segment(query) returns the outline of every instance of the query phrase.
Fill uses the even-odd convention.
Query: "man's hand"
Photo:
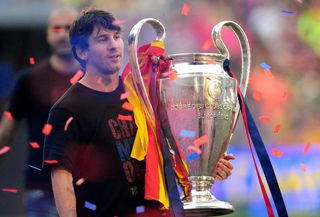
[[[234,155],[232,154],[226,154],[224,157],[217,162],[216,169],[214,176],[215,180],[222,180],[226,179],[231,175],[233,168],[234,168],[232,163],[229,161],[235,159]]]

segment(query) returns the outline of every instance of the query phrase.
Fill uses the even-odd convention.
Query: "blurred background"
[[[224,20],[233,20],[242,26],[249,39],[251,50],[251,74],[246,98],[263,138],[276,174],[290,216],[296,217],[309,216],[320,216],[320,125],[320,0],[190,0],[186,1],[176,0],[91,0],[0,0],[0,106],[2,112],[10,92],[10,88],[20,69],[30,66],[30,58],[34,59],[36,64],[51,53],[46,41],[46,26],[49,12],[57,7],[70,6],[81,10],[87,7],[102,9],[112,12],[125,26],[123,34],[125,42],[132,26],[143,18],[152,17],[161,21],[166,29],[167,35],[165,41],[167,54],[187,52],[217,52],[211,41],[211,29],[217,23]],[[228,151],[237,157],[233,162],[235,168],[231,177],[224,182],[216,182],[212,190],[217,198],[228,201],[235,207],[236,211],[228,216],[268,216],[264,203],[242,122],[240,118]],[[22,124],[19,128],[14,145],[8,155],[0,165],[0,216],[23,216],[23,172],[26,167],[26,156],[28,145]],[[223,40],[227,44],[231,58],[231,68],[239,74],[241,70],[241,54],[237,39],[229,29],[223,29],[222,34]],[[142,29],[139,44],[147,43],[154,39],[153,30],[147,26]],[[3,192],[4,188],[18,188],[18,193]],[[125,62],[129,59],[126,55]]]

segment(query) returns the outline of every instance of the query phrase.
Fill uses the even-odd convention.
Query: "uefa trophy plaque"
[[[187,162],[189,173],[188,178],[192,185],[190,197],[182,200],[186,216],[213,216],[227,214],[234,211],[233,206],[227,202],[218,200],[210,191],[214,182],[214,174],[218,160],[223,157],[227,150],[236,123],[240,108],[237,97],[237,89],[238,81],[230,76],[224,71],[223,62],[230,59],[229,53],[221,37],[221,31],[224,26],[229,27],[234,31],[240,43],[242,59],[242,71],[239,83],[241,91],[245,95],[248,82],[250,66],[250,52],[248,40],[242,28],[236,23],[232,21],[223,21],[214,26],[212,32],[212,40],[219,53],[183,53],[168,55],[171,60],[169,70],[176,74],[176,79],[173,80],[160,75],[157,79],[157,95],[159,102],[158,108],[169,122],[170,128],[165,131],[166,136],[173,136],[180,147]],[[132,29],[129,36],[129,60],[132,73],[132,78],[143,106],[152,114],[154,114],[141,74],[139,67],[137,53],[137,40],[142,26],[146,23],[151,24],[156,33],[156,40],[164,41],[165,36],[165,28],[158,20],[151,18],[140,20]],[[194,140],[198,138],[205,138],[205,144],[194,144]],[[185,137],[181,132],[193,132]]]

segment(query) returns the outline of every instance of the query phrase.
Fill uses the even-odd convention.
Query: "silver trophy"
[[[171,130],[165,132],[172,134],[167,136],[173,136],[178,143],[187,161],[189,172],[189,180],[192,184],[191,195],[188,199],[184,199],[183,203],[186,216],[213,216],[227,214],[234,211],[233,205],[219,200],[210,192],[215,180],[213,176],[218,161],[225,154],[237,121],[240,107],[237,98],[237,81],[228,75],[224,70],[223,65],[224,61],[230,59],[229,53],[221,37],[221,29],[225,26],[230,27],[237,36],[241,46],[242,60],[242,71],[240,79],[240,89],[245,96],[248,82],[250,66],[250,53],[248,40],[242,28],[236,23],[232,21],[223,21],[214,26],[212,33],[212,39],[219,53],[183,53],[167,55],[172,58],[169,73],[176,73],[176,79],[172,80],[167,76],[159,77],[157,81],[157,96],[159,100],[159,108],[169,121]],[[137,40],[142,26],[146,23],[151,24],[156,33],[156,40],[165,40],[165,30],[161,22],[151,17],[138,22],[132,29],[129,36],[129,60],[132,72],[133,81],[144,109],[148,110],[153,118],[154,112],[144,85],[139,67],[137,53]]]

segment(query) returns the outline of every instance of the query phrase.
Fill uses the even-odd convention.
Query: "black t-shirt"
[[[96,91],[78,83],[71,87],[66,93],[51,109],[48,121],[52,126],[51,134],[45,137],[44,161],[49,160],[56,160],[58,165],[71,172],[73,176],[75,185],[74,184],[77,201],[77,213],[79,217],[84,216],[132,216],[136,211],[136,206],[147,205],[143,198],[144,194],[144,182],[145,166],[144,161],[139,161],[130,158],[130,156],[136,132],[136,126],[133,119],[133,113],[122,108],[122,104],[127,101],[120,100],[120,96],[124,91],[121,78],[117,89],[108,93]],[[132,117],[132,120],[127,120],[119,119],[119,116]],[[80,185],[75,184],[79,179],[85,179],[84,183]],[[49,164],[44,163],[44,168]]]
[[[64,74],[53,69],[48,60],[46,60],[22,72],[15,84],[10,101],[8,110],[16,120],[27,119],[28,138],[30,142],[37,142],[41,148],[33,148],[28,144],[29,147],[28,164],[33,167],[41,169],[43,148],[44,135],[42,133],[43,127],[47,120],[49,111],[52,106],[70,86],[70,79],[74,73]],[[44,189],[48,190],[51,189],[50,176],[28,166],[26,172],[26,189]]]

